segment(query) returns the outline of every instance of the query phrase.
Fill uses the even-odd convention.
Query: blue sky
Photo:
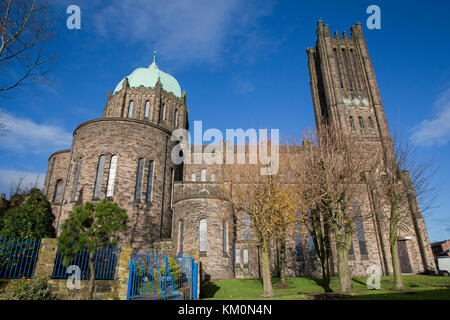
[[[420,155],[435,162],[438,172],[433,181],[438,187],[437,208],[425,213],[430,239],[434,241],[450,237],[450,170],[447,162],[450,157],[450,21],[448,17],[449,1],[432,1],[433,5],[418,1],[247,1],[233,0],[211,1],[152,1],[148,0],[126,1],[59,0],[53,5],[57,33],[51,45],[58,53],[57,65],[51,75],[52,85],[40,85],[20,90],[7,99],[1,98],[0,108],[10,127],[9,136],[0,139],[0,192],[8,194],[10,181],[22,175],[30,181],[39,176],[41,182],[46,171],[48,158],[52,152],[70,147],[72,133],[76,126],[84,121],[102,116],[108,90],[113,90],[119,81],[138,67],[147,66],[152,62],[154,48],[158,51],[157,63],[160,69],[173,75],[187,93],[191,122],[202,119],[204,128],[217,128],[223,131],[227,128],[279,128],[281,135],[286,137],[299,136],[303,129],[313,127],[314,121],[305,48],[315,45],[317,20],[321,19],[330,26],[330,31],[348,31],[359,20],[362,24],[391,131],[396,127],[419,148]],[[66,25],[66,7],[75,3],[81,7],[81,30],[67,30]],[[368,30],[366,8],[373,3],[381,8],[381,30]]]

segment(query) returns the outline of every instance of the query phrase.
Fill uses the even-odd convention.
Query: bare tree
[[[229,185],[224,188],[224,196],[232,205],[235,212],[244,211],[249,215],[251,222],[251,227],[254,231],[260,244],[261,250],[261,265],[264,288],[264,296],[268,297],[273,296],[273,292],[271,280],[270,257],[271,243],[279,236],[278,233],[282,232],[287,235],[292,229],[295,224],[296,219],[294,198],[291,193],[288,184],[282,183],[278,174],[270,175],[261,175],[260,170],[262,166],[259,164],[249,165],[233,165],[227,166],[224,170],[225,179]]]
[[[47,75],[53,66],[54,56],[48,52],[46,47],[48,40],[53,37],[52,28],[52,22],[48,0],[6,0],[0,2],[0,35],[1,39],[0,50],[0,95],[5,96],[7,92],[13,89],[38,82],[48,80]]]
[[[319,131],[304,132],[304,149],[300,171],[303,183],[309,187],[303,195],[303,201],[311,206],[304,214],[304,222],[309,228],[318,250],[319,256],[323,254],[323,263],[328,264],[329,251],[327,235],[332,235],[336,246],[338,262],[338,271],[341,292],[351,291],[352,287],[348,258],[352,234],[355,230],[355,222],[357,218],[353,212],[353,204],[361,201],[361,187],[363,174],[367,169],[373,157],[372,153],[350,136],[340,133],[331,126],[323,124]],[[329,265],[325,265],[326,270]]]
[[[415,196],[422,205],[422,212],[429,210],[432,206],[434,202],[436,194],[436,189],[431,183],[431,179],[435,172],[431,170],[431,166],[422,160],[417,154],[417,149],[411,147],[408,143],[400,138],[395,134],[393,141],[393,147],[391,151],[381,155],[377,160],[377,164],[370,177],[370,182],[375,193],[374,199],[377,203],[378,207],[384,209],[381,213],[381,219],[386,222],[389,228],[389,243],[394,276],[394,288],[398,290],[403,290],[404,288],[398,250],[398,239],[400,231],[408,232],[410,225],[411,214],[408,209],[410,201],[414,203]]]
[[[330,240],[330,229],[327,209],[319,202],[322,200],[323,193],[317,189],[317,181],[311,184],[311,180],[316,178],[316,175],[305,166],[304,158],[299,150],[306,149],[303,147],[300,149],[289,141],[286,145],[288,151],[286,155],[288,159],[287,164],[290,174],[291,179],[296,182],[292,186],[298,207],[298,219],[300,238],[309,233],[314,243],[314,248],[320,260],[322,269],[322,285],[326,292],[331,292],[330,283],[331,277],[330,264],[329,260],[331,255]],[[310,134],[304,134],[310,138]],[[305,141],[307,144],[311,141]]]

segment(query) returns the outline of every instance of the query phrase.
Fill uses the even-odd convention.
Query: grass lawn
[[[321,279],[316,277],[308,278],[287,278],[286,285],[290,288],[282,289],[276,288],[279,284],[279,279],[275,278],[272,281],[275,296],[271,299],[280,299],[284,300],[295,299],[327,299],[331,298],[335,299],[372,300],[396,300],[400,299],[415,300],[431,299],[450,300],[450,277],[418,275],[404,275],[404,282],[407,290],[401,292],[392,290],[393,286],[393,276],[387,276],[382,277],[380,290],[368,290],[366,284],[367,277],[353,277],[353,292],[349,293],[343,296],[324,295],[325,291],[321,286]],[[262,280],[258,279],[228,279],[226,280],[216,280],[202,285],[201,290],[201,299],[235,300],[258,299],[262,299],[263,289]],[[339,282],[337,277],[331,279],[331,287],[334,294],[339,294]]]

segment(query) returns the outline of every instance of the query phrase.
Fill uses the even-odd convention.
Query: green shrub
[[[7,300],[52,300],[55,298],[51,293],[50,287],[46,278],[41,278],[37,279],[21,279],[11,283],[7,288],[4,294],[4,298]]]

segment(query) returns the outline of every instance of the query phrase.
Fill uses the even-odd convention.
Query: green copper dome
[[[142,85],[147,88],[154,88],[159,78],[161,82],[163,89],[168,92],[172,92],[176,96],[180,98],[181,96],[181,90],[180,86],[177,81],[174,77],[158,69],[154,59],[152,64],[147,68],[138,68],[133,71],[128,77],[127,75],[129,86],[132,88],[136,88]],[[123,83],[125,79],[122,79],[118,84],[115,89],[113,93],[114,94],[122,89]]]

